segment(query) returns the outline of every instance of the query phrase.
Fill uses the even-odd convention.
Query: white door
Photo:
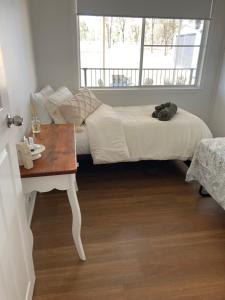
[[[0,47],[0,300],[28,300],[32,299],[33,290],[35,278],[33,265],[32,252],[32,235],[28,225],[25,210],[25,200],[23,196],[15,145],[16,143],[16,135],[18,132],[18,127],[13,126],[10,128],[7,127],[6,118],[7,114],[10,113],[4,72],[4,68],[2,55]]]

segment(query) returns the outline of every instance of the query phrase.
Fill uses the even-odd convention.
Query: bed
[[[191,159],[200,141],[204,138],[211,138],[212,135],[205,122],[198,117],[182,109],[178,109],[177,113],[172,120],[165,122],[160,121],[151,117],[155,105],[120,107],[113,107],[103,104],[99,108],[86,119],[85,125],[82,126],[82,130],[76,133],[77,153],[80,156],[91,154],[94,164],[113,163],[128,161],[151,160],[171,160],[176,159],[184,161]]]
[[[220,205],[225,209],[225,138],[216,138],[212,139],[203,139],[197,148],[195,153],[190,167],[187,173],[186,180],[187,182],[194,181],[198,181],[217,202]]]
[[[84,156],[89,155],[91,154],[90,149],[90,147],[88,137],[87,127],[86,125],[82,125],[80,131],[76,132],[76,151],[78,156]]]

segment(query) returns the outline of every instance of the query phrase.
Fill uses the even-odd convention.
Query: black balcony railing
[[[113,68],[81,68],[81,87],[102,88],[125,88],[129,87],[162,86],[191,86],[195,85],[196,77],[196,68],[185,68],[167,69],[169,68],[161,69],[142,69],[141,75],[139,69]]]

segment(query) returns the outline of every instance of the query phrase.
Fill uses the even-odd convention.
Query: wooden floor
[[[184,182],[186,169],[183,163],[169,162],[143,162],[120,165],[102,166],[92,166],[88,164],[81,164],[78,175],[79,197],[83,221],[82,232],[82,237],[87,259],[85,263],[80,262],[73,244],[71,232],[71,214],[65,192],[55,192],[39,195],[36,204],[32,227],[34,235],[34,255],[36,274],[37,275],[34,300],[123,300],[172,300],[176,299],[183,300],[209,299],[214,300],[225,299],[225,212],[210,198],[202,198],[198,196],[198,184],[188,184]]]

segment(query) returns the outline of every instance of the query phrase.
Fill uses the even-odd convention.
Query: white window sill
[[[99,93],[115,92],[123,93],[127,93],[127,92],[131,93],[135,92],[139,93],[140,92],[151,92],[164,91],[175,92],[180,91],[178,92],[184,91],[182,92],[193,91],[199,91],[203,90],[202,87],[198,86],[182,87],[166,87],[156,86],[154,87],[149,87],[151,88],[146,87],[142,87],[126,88],[90,88],[90,89]]]

